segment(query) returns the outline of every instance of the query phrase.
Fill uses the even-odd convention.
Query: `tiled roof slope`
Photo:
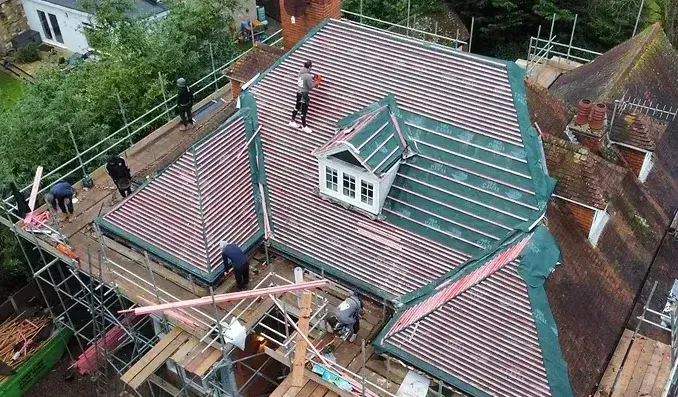
[[[408,134],[408,128],[402,121],[394,98],[390,96],[385,99],[375,103],[357,114],[349,116],[338,123],[339,132],[326,144],[317,151],[322,152],[327,152],[339,150],[347,150],[360,161],[367,170],[377,175],[381,174],[390,169],[393,164],[400,160],[404,153],[407,145],[405,138]]]
[[[675,109],[678,104],[678,55],[659,25],[655,24],[645,30],[635,37],[600,56],[593,62],[566,73],[557,80],[549,91],[574,106],[582,98],[588,98],[594,101],[601,100],[609,103],[625,94],[627,98],[639,99]],[[675,161],[678,157],[678,140],[672,138],[678,134],[678,122],[672,120],[666,128],[659,128],[654,139],[656,148],[655,153],[655,164],[644,184],[653,200],[662,208],[665,216],[670,217],[678,204],[678,169],[675,165]],[[615,71],[612,73],[604,73],[604,71]]]
[[[260,72],[268,68],[285,52],[283,49],[261,43],[257,43],[251,50],[237,61],[228,69],[223,73],[227,76],[234,80],[245,83],[254,77]]]
[[[601,210],[606,207],[610,190],[619,183],[626,173],[624,168],[614,165],[596,155],[586,147],[546,134],[542,137],[549,174],[557,180],[555,194]]]
[[[418,294],[424,286],[469,266],[469,258],[492,252],[510,237],[526,233],[541,217],[555,182],[545,175],[536,131],[531,127],[526,105],[522,71],[514,64],[491,60],[420,43],[345,22],[328,21],[314,30],[241,96],[241,105],[257,114],[252,128],[261,130],[253,140],[264,156],[266,198],[272,222],[271,247],[370,293],[399,302],[403,294]],[[556,334],[539,319],[551,316],[543,289],[538,299],[532,299],[529,286],[515,276],[520,267],[505,267],[450,302],[455,308],[454,320],[470,356],[484,344],[487,325],[478,319],[484,314],[494,318],[493,324],[516,321],[521,327],[494,327],[496,354],[519,356],[508,370],[529,374],[528,378],[540,387],[530,389],[497,366],[476,363],[475,367],[435,366],[436,361],[449,361],[454,354],[443,339],[427,340],[426,350],[417,340],[394,340],[392,346],[398,356],[476,396],[501,395],[541,396],[545,395],[570,396],[569,383],[558,375],[564,371]],[[336,124],[346,116],[366,108],[390,94],[394,96],[408,131],[406,141],[414,155],[401,162],[382,213],[384,219],[374,220],[318,197],[318,165],[313,152],[334,137]],[[315,71],[323,75],[323,85],[312,93],[308,121],[314,132],[308,136],[288,126],[290,104],[294,102],[296,77],[302,63],[313,59]],[[444,306],[414,324],[424,336],[443,328],[441,319],[450,317]],[[467,299],[476,291],[496,296],[509,294],[518,306],[497,311],[492,299]],[[531,336],[523,343],[513,343],[525,337],[525,331]]]
[[[249,159],[246,153],[238,156],[245,148],[245,124],[241,115],[237,114],[224,123],[214,132],[193,146],[175,162],[100,219],[98,223],[106,230],[125,239],[193,275],[211,283],[223,274],[223,264],[220,253],[219,243],[224,240],[249,248],[261,235],[256,214]]]
[[[315,261],[365,284],[365,288],[390,298],[410,292],[433,280],[516,228],[534,223],[545,203],[549,187],[543,171],[532,174],[530,167],[540,168],[533,130],[525,134],[529,142],[524,142],[514,101],[508,68],[505,64],[417,45],[346,23],[331,21],[285,58],[251,89],[256,99],[261,130],[275,241],[288,249],[305,253]],[[387,222],[375,226],[362,216],[320,199],[314,192],[318,182],[317,162],[311,153],[334,136],[335,126],[339,120],[372,104],[390,93],[394,94],[410,132],[410,147],[419,154],[401,166],[384,208]],[[311,97],[308,122],[315,132],[301,140],[298,131],[287,127],[289,103],[294,100],[296,74],[306,59],[313,59],[316,72],[323,74],[323,84]],[[347,235],[341,230],[355,230],[355,234]]]
[[[572,119],[575,113],[575,108],[557,97],[551,94],[547,89],[528,79],[526,85],[527,102],[531,120],[538,125],[541,132],[560,138],[567,139],[565,129]]]
[[[654,125],[654,123],[650,124],[649,116],[628,112],[624,112],[617,115],[611,128],[609,136],[611,141],[624,143],[633,147],[649,151],[654,151],[655,147],[655,142],[652,132],[648,127]],[[643,122],[644,118],[649,123]]]

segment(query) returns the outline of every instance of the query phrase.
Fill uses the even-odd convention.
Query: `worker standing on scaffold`
[[[362,309],[362,303],[360,295],[356,292],[352,292],[352,294],[338,306],[333,316],[330,317],[327,321],[327,331],[331,333],[335,333],[339,334],[341,338],[350,342],[354,342],[359,331],[359,322]]]
[[[233,269],[233,273],[239,290],[242,290],[246,288],[249,281],[249,265],[248,258],[238,245],[225,242],[221,242],[221,253],[226,273],[231,268]]]

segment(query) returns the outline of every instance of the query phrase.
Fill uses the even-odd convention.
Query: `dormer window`
[[[321,196],[378,216],[397,172],[400,162],[406,154],[407,144],[405,139],[407,127],[401,120],[394,97],[389,96],[384,99],[353,115],[347,117],[338,123],[338,133],[328,142],[316,151],[319,164],[319,192]]]

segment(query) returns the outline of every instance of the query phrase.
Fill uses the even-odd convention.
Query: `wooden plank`
[[[291,381],[291,377],[287,377],[270,395],[269,397],[283,397],[284,395],[290,387]]]
[[[667,348],[663,354],[660,366],[651,395],[651,397],[661,397],[666,383],[670,375],[671,367],[671,350]]]
[[[40,189],[40,183],[43,172],[43,166],[38,166],[35,174],[30,195],[28,204],[30,211],[35,211],[35,205],[39,189]]]
[[[180,347],[171,358],[175,363],[178,363],[186,357],[199,342],[198,338],[192,337],[187,340],[185,344]]]
[[[144,367],[128,384],[132,388],[136,389],[144,383],[148,378],[152,374],[161,366],[165,363],[170,356],[191,336],[187,333],[183,332],[178,336],[159,354]]]
[[[657,378],[658,373],[662,363],[662,359],[667,348],[671,348],[668,345],[658,342],[659,346],[655,350],[653,355],[649,363],[648,368],[638,393],[639,396],[649,396],[651,393]]]
[[[626,397],[636,397],[642,384],[648,369],[650,361],[655,351],[658,346],[658,342],[647,338],[638,360],[636,363],[634,370],[624,395]]]
[[[301,300],[301,309],[298,327],[300,332],[296,337],[296,345],[293,362],[292,373],[292,387],[301,387],[303,383],[304,378],[303,378],[306,359],[307,347],[306,339],[303,337],[309,334],[308,333],[310,322],[311,307],[313,295],[310,291],[304,291]]]
[[[124,374],[120,379],[123,383],[128,383],[152,361],[156,357],[184,332],[178,328],[173,328],[169,333],[164,336],[161,340]]]
[[[604,396],[609,396],[616,376],[622,366],[624,357],[629,346],[634,332],[626,328],[609,362],[598,388],[598,393]]]
[[[612,397],[623,397],[628,387],[635,368],[635,366],[642,352],[645,345],[646,339],[640,335],[636,335],[636,338],[631,342],[629,354],[623,363],[617,381],[612,391]]]
[[[296,395],[295,397],[310,397],[310,396],[315,390],[315,389],[319,387],[319,384],[315,382],[303,377],[304,374],[302,372],[302,377],[304,386],[301,389]],[[292,381],[293,383],[294,381],[294,377]]]
[[[372,359],[368,360],[366,364],[367,368],[381,375],[388,381],[398,384],[402,384],[403,381],[409,370],[394,360],[391,360],[390,368],[387,364],[386,360],[373,355]]]
[[[212,365],[218,361],[222,356],[222,351],[215,349],[213,349],[212,353],[204,360],[200,364],[196,369],[194,373],[198,376],[202,378]]]
[[[194,348],[194,352],[191,354],[192,358],[184,369],[189,372],[195,373],[196,369],[202,362],[204,360],[211,355],[214,349],[211,346],[204,351],[202,351]],[[207,345],[201,345],[202,348]]]
[[[165,391],[169,393],[173,396],[178,396],[180,391],[180,390],[165,380],[154,374],[152,374],[148,379],[153,383]]]

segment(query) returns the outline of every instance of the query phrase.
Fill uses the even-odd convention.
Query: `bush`
[[[37,43],[31,42],[24,46],[19,49],[18,50],[15,57],[15,61],[18,63],[27,63],[36,61],[41,59],[40,58],[38,50],[39,47]]]

